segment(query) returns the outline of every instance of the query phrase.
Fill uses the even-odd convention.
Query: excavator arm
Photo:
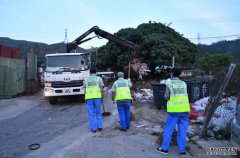
[[[98,26],[94,26],[76,39],[72,42],[67,44],[66,52],[68,53],[72,50],[77,48],[77,46],[96,37],[101,37],[109,40],[110,41],[111,41],[124,46],[133,50],[134,51],[136,50],[137,46],[137,45],[129,41],[112,34],[100,29]],[[86,39],[83,38],[87,37],[87,36],[92,33],[93,31],[96,35],[95,37],[91,37]]]

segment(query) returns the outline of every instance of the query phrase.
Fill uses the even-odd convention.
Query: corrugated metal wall
[[[18,48],[16,48],[5,46],[0,45],[0,56],[2,57],[11,58],[15,58],[19,59],[20,57],[20,49]]]
[[[0,98],[10,98],[13,96],[23,92],[26,90],[26,86],[25,68],[25,60],[23,59],[17,59],[0,57]]]
[[[28,80],[33,80],[37,81],[37,56],[34,52],[33,49],[30,49],[28,53],[27,60],[27,64],[28,74],[27,72],[28,76]]]
[[[37,56],[32,48],[30,48],[28,53],[27,60],[27,93],[28,95],[36,93],[39,89],[39,87],[37,75]]]
[[[27,57],[27,59],[17,59],[2,57],[0,57],[0,99],[6,98],[10,98],[24,92],[29,95],[37,92],[39,89],[37,74],[37,56],[33,49],[31,48],[30,47]]]

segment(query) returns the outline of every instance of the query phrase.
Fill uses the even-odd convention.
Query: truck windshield
[[[80,55],[67,55],[51,56],[47,56],[46,59],[46,70],[47,72],[64,71],[81,71],[88,70],[89,68],[89,61],[88,56],[87,54],[84,54]]]

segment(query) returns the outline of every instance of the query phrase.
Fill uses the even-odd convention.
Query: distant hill
[[[48,45],[48,44],[36,42],[21,40],[15,40],[5,37],[0,37],[0,45],[3,45],[11,47],[19,48],[21,53],[21,57],[26,57],[27,51],[28,53],[29,48],[33,48],[36,53],[41,56],[41,55],[53,53],[61,53],[66,52],[66,47],[64,43],[57,43]],[[86,52],[86,50],[80,47],[77,47],[77,52]]]
[[[236,39],[238,40],[225,41],[221,41],[216,43],[214,43],[210,45],[199,44],[195,47],[197,47],[197,55],[198,57],[202,57],[208,53],[210,54],[213,53],[228,53],[232,54],[233,58],[234,58],[234,62],[239,63],[240,63],[240,39]]]
[[[37,54],[41,56],[42,55],[53,53],[61,52],[64,53],[66,48],[64,43],[57,43],[48,45],[48,44],[36,42],[21,40],[16,40],[5,37],[0,37],[0,45],[3,45],[12,47],[19,48],[21,53],[21,57],[26,57],[27,51],[28,53],[29,48],[33,48]],[[202,57],[208,53],[210,54],[213,53],[229,53],[233,55],[234,60],[236,63],[240,63],[240,39],[236,39],[238,40],[225,41],[221,41],[210,45],[200,44],[196,45],[197,51],[197,57]],[[77,47],[77,52],[87,52],[87,50],[84,49],[80,47]],[[97,50],[99,48],[93,47],[92,49],[88,50],[88,51],[89,52],[93,52]]]

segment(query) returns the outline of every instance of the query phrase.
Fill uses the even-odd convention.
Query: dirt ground
[[[103,130],[100,132],[92,133],[89,129],[89,123],[87,115],[87,108],[84,103],[70,102],[71,98],[67,98],[57,106],[51,106],[38,95],[30,97],[16,98],[18,110],[12,107],[12,100],[2,100],[1,103],[9,108],[2,110],[2,115],[8,123],[10,118],[18,124],[21,125],[19,119],[24,117],[38,120],[35,124],[28,127],[30,127],[39,132],[32,133],[32,136],[38,138],[38,142],[43,137],[48,140],[40,142],[41,146],[38,150],[33,151],[23,150],[28,154],[23,156],[28,158],[36,157],[65,158],[67,157],[72,158],[121,158],[125,157],[132,158],[136,157],[141,158],[151,157],[152,158],[166,157],[175,158],[179,156],[178,150],[176,144],[176,137],[173,136],[172,143],[170,147],[168,155],[163,155],[155,151],[156,147],[160,147],[161,141],[161,134],[163,131],[167,114],[164,109],[159,110],[155,107],[153,98],[146,100],[134,100],[131,106],[132,121],[130,129],[126,132],[119,131],[119,119],[116,104],[112,104],[111,95],[106,88],[104,103],[106,112],[111,112],[110,116],[103,117]],[[215,157],[206,155],[206,147],[232,146],[226,141],[220,141],[202,140],[198,141],[197,132],[200,128],[200,124],[190,124],[188,129],[187,146],[187,157]],[[141,83],[137,89],[146,88],[151,85],[141,81]],[[41,123],[39,120],[44,120],[41,122],[49,126],[37,126],[41,127],[38,131],[36,123]],[[49,136],[50,129],[57,130],[55,135]],[[25,141],[19,136],[19,142],[29,144],[28,142],[29,138]],[[27,137],[29,137],[29,133],[21,133]],[[17,117],[13,114],[19,111],[19,113]],[[14,143],[18,140],[15,139],[11,139]],[[4,117],[5,116],[9,116],[10,112],[12,117]],[[47,134],[42,134],[45,130]],[[22,123],[26,122],[24,119]],[[3,120],[3,125],[5,125]]]
[[[154,100],[146,100],[144,101],[134,101],[131,107],[131,113],[132,119],[130,128],[127,132],[123,132],[118,130],[119,124],[118,114],[112,114],[118,116],[114,118],[112,125],[105,128],[99,135],[95,137],[92,143],[90,141],[84,145],[90,146],[90,144],[97,143],[96,138],[99,142],[104,140],[104,144],[110,147],[113,141],[119,143],[119,147],[125,146],[124,141],[129,149],[125,152],[128,153],[134,152],[128,150],[135,150],[131,148],[132,144],[139,145],[139,143],[146,143],[142,147],[138,146],[144,151],[140,157],[157,157],[161,156],[155,150],[155,148],[160,146],[162,139],[162,135],[165,123],[166,115],[167,115],[164,109],[159,111],[154,105]],[[188,142],[187,146],[188,156],[186,157],[201,157],[203,152],[205,152],[205,149],[203,149],[196,144],[192,142],[187,138]],[[168,156],[171,157],[177,157],[178,153],[176,143],[176,135],[174,135],[172,141],[171,146],[171,150],[172,150]],[[195,125],[190,125],[190,132],[196,130],[197,126]],[[120,152],[113,152],[112,154],[118,157],[123,157],[115,154]],[[92,153],[86,153],[82,150],[88,157]],[[136,157],[132,155],[125,155],[128,157]],[[132,142],[128,144],[131,139]],[[83,153],[80,150],[79,153]],[[146,140],[141,140],[145,138]],[[120,140],[123,142],[118,142]],[[109,151],[104,151],[107,153]],[[146,145],[149,144],[149,146]]]
[[[124,135],[133,135],[139,133],[150,134],[150,135],[161,131],[166,115],[163,111],[158,110],[152,105],[149,106],[149,103],[152,104],[152,102],[147,102],[143,103],[139,102],[134,102],[134,103],[131,108],[131,114],[132,118],[130,130],[129,131],[124,133]],[[115,122],[114,126],[111,126],[105,129],[104,128],[104,133],[100,136],[103,137],[107,137],[116,136],[116,134],[115,132],[123,134],[122,133],[121,131],[118,131],[119,125],[118,121],[118,117],[117,116]]]

